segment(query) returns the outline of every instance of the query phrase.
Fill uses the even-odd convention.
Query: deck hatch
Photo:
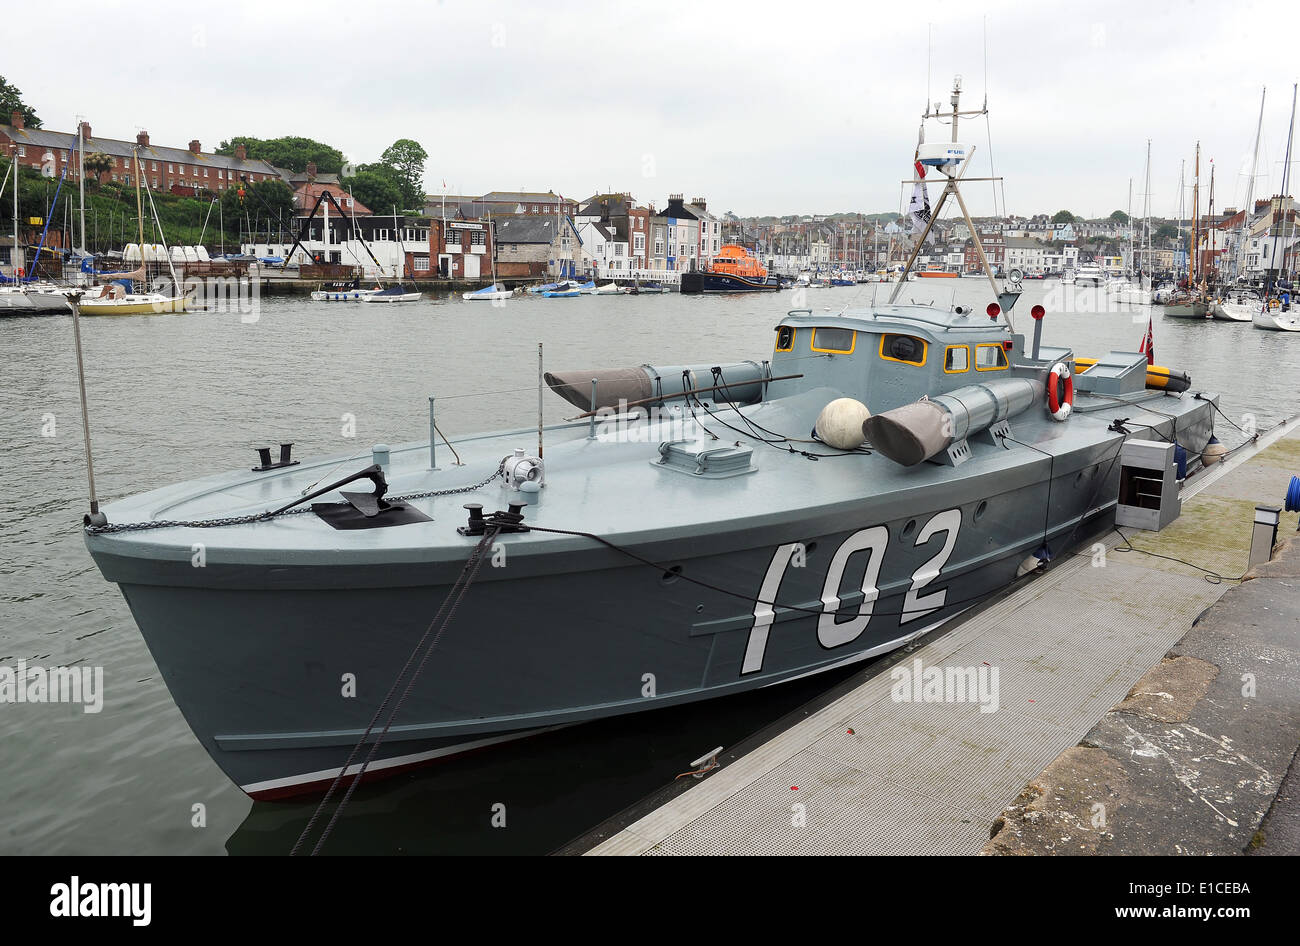
[[[659,459],[651,462],[657,466],[704,478],[726,478],[754,472],[756,468],[752,463],[753,448],[743,444],[720,444],[714,441],[689,440],[662,442],[659,447]]]

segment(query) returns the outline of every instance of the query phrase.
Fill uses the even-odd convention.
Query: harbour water
[[[769,357],[773,325],[789,307],[837,310],[884,298],[889,285],[733,296],[520,298],[499,307],[450,299],[395,306],[316,304],[304,298],[264,298],[258,311],[82,320],[97,485],[103,500],[254,463],[253,448],[293,440],[295,456],[369,456],[370,445],[426,438],[428,395],[436,395],[439,428],[450,438],[478,431],[530,426],[536,419],[537,342],[544,343],[547,369],[720,362]],[[98,713],[73,704],[0,703],[0,853],[281,853],[288,850],[313,809],[311,803],[252,803],[226,780],[194,739],[163,684],[122,597],[92,566],[78,529],[86,492],[71,319],[59,316],[0,321],[0,483],[0,665],[103,667],[103,706]],[[669,781],[716,745],[732,745],[851,671],[707,704],[576,726],[360,790],[327,849],[333,852],[546,853]],[[1257,331],[1248,323],[1165,320],[1155,311],[1156,362],[1191,373],[1194,390],[1215,391],[1232,422],[1262,429],[1300,410],[1300,366],[1290,334]],[[1018,331],[1031,332],[1030,305],[1049,302],[1043,341],[1095,357],[1113,349],[1136,350],[1148,323],[1145,307],[1105,312],[1104,292],[1069,296],[1082,311],[1060,312],[1064,288],[1031,281],[1015,312]],[[985,280],[919,280],[903,287],[902,300],[984,306],[991,294]],[[544,402],[548,424],[574,412],[549,393]],[[1230,447],[1243,438],[1225,420],[1216,433]]]

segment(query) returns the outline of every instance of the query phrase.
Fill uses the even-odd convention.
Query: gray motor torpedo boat
[[[433,651],[403,697],[366,773],[387,772],[561,725],[726,695],[818,672],[898,648],[1082,540],[1114,515],[1120,479],[1119,450],[1127,438],[1176,440],[1196,461],[1212,434],[1213,396],[1148,389],[1144,355],[1113,352],[1075,373],[1073,352],[1026,342],[1009,320],[1018,287],[1013,281],[982,311],[889,303],[839,315],[796,310],[780,321],[769,361],[710,366],[549,374],[551,389],[598,416],[546,428],[544,460],[525,453],[532,429],[457,440],[460,466],[428,442],[375,450],[373,465],[355,475],[374,484],[373,493],[345,492],[345,481],[309,494],[344,459],[273,463],[267,450],[256,471],[217,475],[114,502],[87,523],[86,544],[106,579],[119,584],[167,685],[199,740],[231,779],[256,798],[278,797],[324,786],[350,759],[402,671],[477,550],[492,549],[492,561],[470,575]],[[920,156],[948,177],[943,196],[957,195],[955,146]]]

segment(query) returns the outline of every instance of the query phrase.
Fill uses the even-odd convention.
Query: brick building
[[[223,156],[203,151],[199,140],[193,140],[183,149],[151,144],[148,131],[140,131],[134,141],[94,137],[89,122],[81,122],[85,155],[100,154],[111,160],[111,168],[98,174],[100,183],[117,182],[132,185],[136,173],[134,155],[138,152],[145,179],[151,189],[193,194],[206,190],[218,193],[238,185],[242,176],[252,183],[270,179],[283,180],[281,172],[265,161],[248,159],[242,146],[237,147],[233,156]],[[77,132],[62,132],[25,128],[21,113],[13,111],[8,125],[0,125],[0,151],[7,155],[16,150],[19,165],[37,169],[50,165],[56,178],[62,175],[66,166],[69,181],[78,179]]]

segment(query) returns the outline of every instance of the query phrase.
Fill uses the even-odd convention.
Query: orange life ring
[[[1064,422],[1071,414],[1074,398],[1074,392],[1072,376],[1068,367],[1063,362],[1059,362],[1054,365],[1049,373],[1047,387],[1047,396],[1049,413],[1053,419],[1059,422]],[[1064,397],[1058,396],[1058,384],[1064,382]]]

